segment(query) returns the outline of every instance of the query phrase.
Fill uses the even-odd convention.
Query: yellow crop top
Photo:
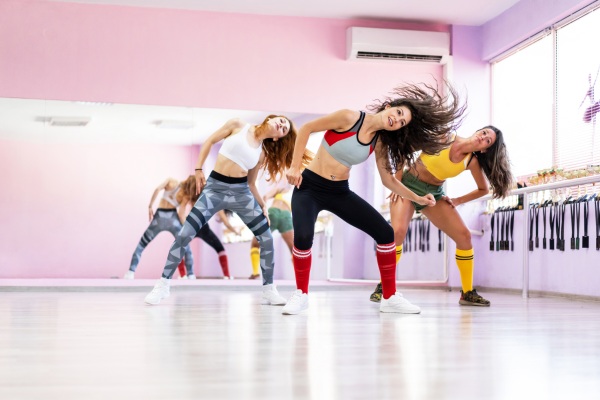
[[[291,205],[289,201],[284,197],[283,193],[278,193],[274,196],[274,200],[279,200],[285,202],[291,210]]]
[[[439,153],[435,155],[428,155],[422,152],[419,158],[428,171],[436,178],[441,181],[454,177],[466,170],[473,154],[468,154],[465,158],[457,163],[452,162],[449,157],[450,147],[444,149]]]

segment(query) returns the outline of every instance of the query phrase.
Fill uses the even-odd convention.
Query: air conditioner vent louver
[[[416,61],[438,63],[442,62],[442,56],[427,55],[405,54],[388,53],[374,52],[370,52],[358,51],[356,57],[358,59],[382,59],[397,60]]]
[[[450,36],[448,32],[419,31],[386,29],[354,27],[349,27],[347,31],[347,60],[387,60],[403,62],[419,62],[441,64],[447,63],[450,55]]]

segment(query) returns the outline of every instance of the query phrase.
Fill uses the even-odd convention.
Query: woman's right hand
[[[431,193],[429,193],[424,196],[420,196],[415,202],[421,205],[428,206],[435,206],[436,202],[436,201],[434,197]]]
[[[152,221],[153,217],[153,210],[151,206],[150,205],[148,209],[149,213],[149,220]]]
[[[204,174],[202,170],[197,170],[195,171],[196,185],[196,194],[199,196],[203,189],[206,184],[206,180]]]
[[[287,170],[286,175],[289,184],[293,185],[294,186],[299,189],[300,185],[301,185],[302,179],[301,173],[299,168],[292,167]]]

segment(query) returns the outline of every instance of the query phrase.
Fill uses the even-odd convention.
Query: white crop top
[[[256,148],[251,147],[248,138],[250,124],[247,124],[236,134],[231,135],[224,140],[219,152],[219,153],[234,162],[247,171],[255,167],[258,163],[262,150],[262,145],[260,145]]]
[[[175,188],[169,191],[165,189],[163,195],[162,199],[166,201],[170,204],[176,208],[180,205],[176,198],[177,194],[178,193],[180,189],[180,185],[177,185]]]

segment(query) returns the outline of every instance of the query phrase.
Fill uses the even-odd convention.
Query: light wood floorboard
[[[134,291],[55,292],[33,291],[0,292],[0,399],[86,399],[386,399],[600,399],[600,303],[553,298],[529,298],[503,293],[481,293],[493,302],[490,308],[459,307],[456,291],[403,289],[404,296],[424,310],[421,315],[380,314],[377,305],[368,301],[370,285],[349,290],[311,291],[309,311],[297,316],[281,316],[281,307],[260,306],[258,287],[245,290],[176,290],[159,306],[143,305],[144,292]]]

